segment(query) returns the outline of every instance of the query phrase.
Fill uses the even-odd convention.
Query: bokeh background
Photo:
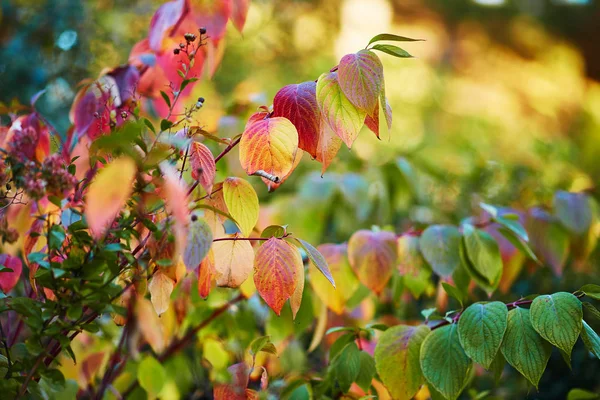
[[[392,226],[398,233],[414,224],[457,223],[476,212],[480,200],[523,210],[535,205],[550,206],[555,190],[586,191],[600,199],[596,183],[600,177],[600,2],[592,0],[324,0],[289,1],[257,0],[252,3],[243,35],[230,28],[224,58],[213,80],[204,80],[193,92],[207,100],[199,118],[206,129],[227,138],[241,132],[243,111],[270,104],[277,90],[287,84],[316,79],[322,72],[331,69],[344,54],[362,49],[373,35],[384,32],[426,39],[422,42],[401,44],[415,58],[398,59],[383,55],[387,94],[394,112],[393,128],[379,140],[365,128],[350,153],[345,147],[322,178],[319,164],[306,157],[288,181],[271,196],[261,185],[261,224],[284,223],[298,236],[312,243],[343,242],[356,230],[374,225]],[[0,101],[6,103],[15,98],[24,103],[39,90],[47,90],[37,107],[63,133],[69,127],[68,112],[81,79],[98,77],[103,70],[127,62],[131,47],[146,35],[151,15],[162,2],[157,0],[2,0],[0,8]],[[536,394],[516,373],[508,376],[513,392],[539,399],[563,399],[572,387],[597,388],[600,362],[577,362],[588,358],[579,342],[574,352],[572,373],[556,352]],[[498,296],[509,300],[525,294],[575,289],[599,278],[597,251],[576,266],[571,262],[561,278],[546,269],[519,268],[513,286]],[[401,303],[393,313],[400,319],[419,318],[420,302]],[[282,360],[283,368],[303,369],[310,361],[298,350]],[[282,336],[281,319],[267,326],[267,334]],[[233,161],[218,174],[243,174]],[[493,387],[484,380],[478,390]],[[502,397],[502,388],[494,394]]]

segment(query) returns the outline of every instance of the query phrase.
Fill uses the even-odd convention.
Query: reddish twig
[[[233,141],[216,157],[215,158],[215,163],[217,162],[233,149],[234,147],[240,143],[241,137],[239,137]]]

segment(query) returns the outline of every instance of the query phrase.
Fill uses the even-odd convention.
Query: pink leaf
[[[6,254],[2,254],[0,257],[0,266],[12,269],[12,272],[6,271],[0,272],[0,288],[5,294],[9,292],[15,287],[19,280],[22,270],[22,263],[20,259],[16,257]]]
[[[246,19],[250,4],[250,0],[232,0],[232,12],[230,18],[236,28],[239,32],[242,32],[244,26],[246,21]]]
[[[213,154],[207,146],[198,142],[193,142],[191,145],[191,154],[190,158],[192,171],[191,172],[192,178],[199,181],[201,186],[204,188],[207,194],[211,194],[216,171],[215,161]]]
[[[168,30],[176,24],[180,19],[183,16],[186,4],[186,0],[175,0],[166,3],[159,7],[151,20],[148,38],[150,47],[157,52],[162,50],[162,45],[163,39]]]
[[[342,58],[339,65],[338,74],[340,87],[352,104],[361,109],[368,112],[372,112],[375,108],[380,95],[383,79],[383,67],[380,60],[376,54],[369,50],[362,50],[357,53],[347,55]]]

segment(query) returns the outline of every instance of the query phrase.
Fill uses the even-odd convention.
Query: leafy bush
[[[218,399],[291,398],[482,398],[492,394],[491,377],[505,395],[516,397],[539,385],[555,348],[569,368],[592,365],[592,357],[600,358],[600,339],[598,335],[600,287],[591,283],[595,272],[590,260],[596,244],[599,222],[596,200],[586,192],[556,191],[551,205],[516,208],[489,204],[477,198],[471,217],[449,212],[426,223],[403,216],[401,195],[414,195],[425,180],[405,158],[382,166],[375,185],[368,186],[360,175],[325,172],[343,146],[351,148],[359,133],[376,135],[392,125],[392,110],[386,97],[381,54],[406,59],[412,56],[396,44],[418,40],[392,34],[377,35],[361,50],[346,56],[315,80],[282,87],[272,102],[247,116],[242,133],[228,138],[207,130],[198,122],[209,99],[190,97],[202,77],[214,74],[222,54],[227,20],[242,31],[249,5],[248,1],[220,1],[210,6],[177,0],[165,3],[154,13],[147,38],[133,47],[128,64],[105,71],[98,80],[84,82],[71,108],[72,127],[62,136],[35,106],[41,92],[26,106],[14,102],[0,107],[10,123],[0,128],[0,235],[2,247],[0,276],[3,394],[11,398],[44,398],[213,397]],[[289,201],[290,212],[317,229],[317,219],[336,232],[337,212],[353,216],[346,243],[310,243],[294,233],[294,225],[269,224],[262,200],[276,196],[252,185],[260,179],[270,193],[285,184],[301,162],[304,151],[321,165],[321,179],[311,175],[300,185],[299,202]],[[399,211],[388,212],[389,225],[367,228],[382,203]],[[510,297],[523,275],[528,288],[549,294]],[[568,398],[595,398],[583,389],[575,389]],[[597,389],[597,379],[582,382],[587,389]],[[539,279],[550,272],[561,279]],[[239,160],[230,156],[239,149]]]

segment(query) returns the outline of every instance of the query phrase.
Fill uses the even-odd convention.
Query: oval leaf
[[[365,230],[359,230],[353,234],[348,243],[348,256],[350,264],[358,278],[360,282],[373,291],[379,294],[384,289],[392,275],[395,265],[397,256],[396,251],[396,239],[393,233],[384,231],[376,232]]]
[[[317,103],[316,94],[316,82],[312,81],[288,85],[278,91],[273,100],[273,117],[285,117],[296,127],[298,134],[298,147],[309,153],[313,158],[317,158],[317,147],[319,139],[320,127],[320,111]]]
[[[213,238],[212,230],[206,221],[193,216],[189,227],[186,246],[183,257],[184,263],[189,271],[196,269],[204,258],[205,258],[211,247]]]
[[[458,335],[458,330],[456,324],[450,324],[437,329],[431,332],[424,340],[421,348],[420,357],[420,363],[423,374],[427,381],[439,392],[445,397],[450,400],[456,399],[462,391],[468,381],[468,377],[472,364],[472,362],[461,347]]]
[[[573,193],[562,191],[556,191],[554,198],[554,210],[556,215],[562,224],[571,232],[577,235],[583,235],[590,227],[593,220],[593,214],[592,203],[589,196],[584,193]]]
[[[258,249],[254,262],[254,280],[256,288],[260,295],[276,314],[279,315],[283,306],[287,299],[291,297],[294,292],[298,280],[297,276],[298,272],[302,268],[302,260],[297,249],[282,239],[272,238],[267,241]]]
[[[458,330],[460,342],[467,355],[476,362],[489,369],[501,345],[507,326],[508,311],[505,303],[497,302],[484,302],[472,304],[461,314],[458,324]]]
[[[284,177],[292,170],[298,147],[298,133],[295,127],[288,119],[281,117],[274,117],[261,120],[248,124],[241,138],[240,145],[240,163],[248,175],[252,175],[259,171],[263,171],[280,179]]]
[[[370,50],[362,50],[356,53],[345,55],[340,61],[338,69],[338,75],[339,85],[342,91],[353,105],[371,114],[377,107],[383,79],[383,66],[378,56]]]
[[[152,305],[153,305],[156,312],[159,316],[165,312],[169,307],[171,293],[173,292],[174,286],[174,281],[165,274],[162,270],[158,270],[152,277],[148,285],[148,291],[150,292]]]
[[[236,221],[243,235],[248,236],[252,231],[258,220],[259,208],[259,204],[258,197],[254,189],[250,183],[243,179],[235,177],[230,177],[225,180],[223,184],[223,193],[224,201],[230,214]]]
[[[411,399],[418,391],[424,381],[419,361],[420,357],[421,344],[430,332],[429,328],[424,325],[414,327],[410,326],[398,325],[385,331],[378,340],[374,353],[377,371],[381,379],[394,399],[403,400]]]
[[[226,241],[217,241],[213,243],[213,249],[215,261],[214,268],[215,268],[217,285],[234,288],[238,287],[251,275],[255,256],[254,251],[249,241],[241,240],[228,240]]]
[[[516,369],[523,375],[537,388],[540,379],[546,367],[552,351],[551,345],[540,336],[535,330],[532,325],[530,317],[530,310],[518,307],[508,312],[508,322],[504,340],[501,347],[501,351],[508,363]]]
[[[530,307],[531,323],[535,330],[545,339],[563,351],[570,356],[573,347],[581,331],[583,314],[581,302],[573,294],[565,292],[559,292],[551,295],[544,295],[536,297]]]
[[[319,78],[317,84],[317,100],[323,120],[333,131],[339,137],[344,141],[348,148],[351,148],[352,144],[358,135],[363,125],[367,112],[353,105],[342,91],[338,82],[338,76],[336,72],[323,73]]]
[[[312,263],[323,275],[331,284],[335,289],[335,282],[332,276],[330,271],[326,260],[322,254],[313,246],[309,243],[303,240],[298,238],[294,238],[300,245],[307,254],[309,259]]]
[[[403,279],[405,285],[416,299],[420,297],[430,283],[429,279],[431,275],[431,271],[420,251],[420,241],[418,236],[408,234],[404,234],[397,239],[398,270]]]
[[[5,295],[15,287],[19,280],[22,272],[22,264],[21,260],[17,257],[6,254],[0,254],[0,267],[11,269],[13,271],[0,271],[0,288]]]
[[[420,238],[420,247],[424,257],[435,272],[442,277],[449,277],[461,264],[460,254],[461,240],[461,235],[459,231],[456,227],[448,225],[433,225],[424,230]]]
[[[491,288],[497,288],[501,278],[503,269],[503,265],[498,244],[492,236],[486,232],[476,228],[470,224],[465,224],[463,227],[463,234],[466,254],[477,275],[484,279],[487,285]]]
[[[202,143],[196,142],[192,142],[190,150],[191,175],[193,179],[199,181],[200,185],[203,187],[207,194],[211,194],[216,172],[215,160],[213,155],[209,148]]]
[[[134,161],[129,158],[120,158],[115,160],[100,170],[88,189],[86,197],[85,216],[91,231],[92,235],[95,239],[100,239],[104,234],[115,218],[123,208],[133,189],[133,182],[137,169]]]

